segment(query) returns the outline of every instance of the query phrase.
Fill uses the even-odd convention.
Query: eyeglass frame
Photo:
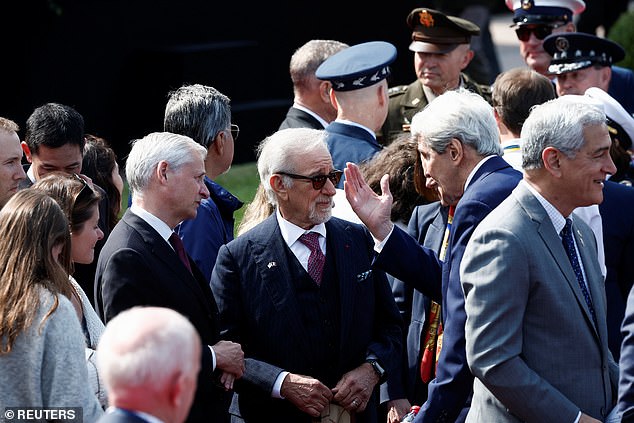
[[[229,130],[232,136],[234,141],[238,139],[240,131],[239,125],[231,123],[230,126]]]
[[[343,171],[334,169],[326,175],[322,174],[321,175],[309,176],[300,175],[281,171],[275,172],[277,174],[287,176],[293,179],[296,179],[310,181],[314,190],[321,190],[325,185],[328,179],[334,184],[335,188],[340,181],[343,175]]]
[[[515,32],[518,39],[520,41],[526,42],[530,40],[531,32],[539,41],[544,40],[548,36],[552,34],[553,30],[564,25],[562,24],[532,24],[528,25],[521,25],[515,28]],[[519,31],[528,32],[528,36],[525,36],[523,40],[520,36]],[[541,33],[539,34],[535,31],[538,30],[542,32],[549,31],[540,37]]]

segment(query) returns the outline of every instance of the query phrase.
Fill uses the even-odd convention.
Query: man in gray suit
[[[510,196],[488,215],[476,229],[467,246],[460,269],[467,319],[465,328],[467,361],[475,377],[473,398],[467,422],[577,422],[604,421],[614,406],[619,371],[607,345],[606,305],[603,281],[597,257],[596,241],[590,228],[572,213],[574,208],[601,203],[606,175],[616,171],[609,154],[610,140],[604,113],[593,106],[559,98],[535,107],[522,128],[524,178]]]

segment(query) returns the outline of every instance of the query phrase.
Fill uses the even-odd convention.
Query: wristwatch
[[[384,369],[378,362],[376,359],[367,359],[366,362],[370,364],[375,372],[379,378],[379,383],[381,383],[385,380],[386,376],[386,373]]]

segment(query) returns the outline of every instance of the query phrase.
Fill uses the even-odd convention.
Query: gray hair
[[[257,166],[260,179],[270,203],[277,207],[277,199],[275,194],[271,187],[269,179],[274,173],[281,172],[296,173],[299,157],[314,152],[328,150],[325,140],[325,132],[321,130],[306,128],[287,128],[276,132],[263,140],[258,147],[258,159]],[[286,187],[292,186],[294,180],[289,177],[283,176],[282,180]]]
[[[289,70],[294,86],[302,86],[307,84],[315,75],[316,69],[328,58],[332,55],[350,46],[349,45],[335,40],[310,40],[302,46],[297,49],[292,56],[290,62]]]
[[[191,323],[182,315],[171,309],[156,307],[134,307],[120,313],[108,323],[100,339],[97,351],[97,361],[98,369],[104,380],[108,391],[115,392],[119,389],[134,387],[154,386],[161,387],[172,383],[174,375],[183,374],[191,374],[195,369],[197,364],[192,359],[201,347],[199,335]]]
[[[585,143],[584,134],[584,127],[605,124],[606,116],[600,108],[584,102],[574,101],[564,96],[534,107],[523,125],[521,133],[522,145],[522,169],[538,169],[543,168],[542,153],[546,147],[554,147],[568,157],[572,159]]]
[[[412,136],[418,141],[422,141],[433,150],[440,154],[444,153],[450,141],[454,138],[471,147],[481,156],[503,154],[499,142],[499,135],[492,107],[479,95],[465,89],[459,89],[446,92],[435,99],[421,111],[416,114],[412,120],[411,127]]]
[[[230,98],[212,87],[196,84],[183,86],[169,94],[169,98],[165,109],[164,126],[165,131],[188,136],[206,148],[210,146],[219,132],[228,129],[231,123],[231,117]]]
[[[176,170],[192,161],[192,156],[198,154],[204,160],[207,154],[207,150],[187,136],[164,132],[153,132],[140,139],[134,141],[126,162],[126,175],[132,194],[142,193],[146,189],[159,162],[165,161]]]

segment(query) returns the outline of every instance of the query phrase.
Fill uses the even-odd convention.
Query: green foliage
[[[621,45],[625,50],[626,54],[625,59],[620,62],[616,63],[616,65],[634,70],[634,11],[630,11],[621,14],[619,18],[611,28],[607,38]]]
[[[235,212],[235,217],[236,221],[234,227],[237,228],[242,218],[247,203],[251,202],[253,199],[259,184],[259,176],[257,172],[257,166],[255,162],[234,164],[228,172],[216,178],[215,181],[241,200],[245,205]]]

